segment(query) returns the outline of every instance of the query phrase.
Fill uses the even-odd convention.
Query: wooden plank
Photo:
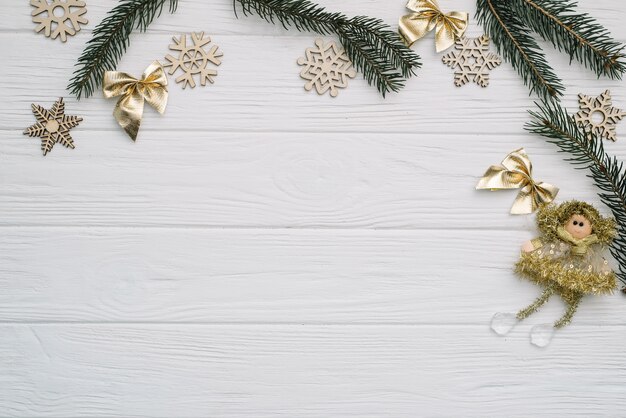
[[[480,326],[271,326],[267,327],[239,326],[140,325],[136,326],[0,326],[0,402],[3,414],[15,417],[47,416],[116,417],[338,417],[395,417],[434,416],[493,417],[566,416],[570,417],[615,416],[626,407],[623,391],[626,369],[619,355],[623,347],[624,326],[562,331],[549,350],[531,348],[522,332],[506,339],[499,338]]]
[[[152,109],[146,108],[140,143],[156,132],[168,131],[261,132],[350,132],[411,133],[417,137],[445,132],[464,136],[519,133],[528,118],[526,110],[534,107],[534,100],[511,66],[503,65],[491,72],[491,87],[484,89],[475,84],[458,88],[453,85],[453,71],[441,64],[441,57],[428,48],[424,53],[424,65],[417,78],[410,79],[404,92],[384,99],[358,75],[336,99],[305,92],[296,61],[313,42],[315,38],[289,35],[269,39],[264,37],[237,35],[215,35],[214,40],[225,53],[214,85],[185,91],[171,80],[169,106],[164,116],[160,116]],[[0,103],[0,111],[5,117],[4,130],[22,130],[33,121],[29,110],[31,102],[48,103],[63,95],[67,97],[67,112],[79,113],[85,118],[81,129],[104,130],[117,134],[119,128],[111,115],[116,100],[105,100],[100,92],[79,104],[69,97],[66,88],[81,48],[78,44],[64,45],[50,44],[49,40],[4,32],[0,37],[0,43],[9,51],[22,50],[29,51],[14,64],[6,66],[0,83],[3,99]],[[619,81],[597,80],[594,74],[575,65],[568,65],[566,57],[555,56],[557,72],[569,83],[564,103],[573,109],[577,108],[577,93],[599,94],[607,88],[612,90],[615,104],[626,103],[626,92]],[[118,67],[137,76],[154,60],[162,59],[167,54],[171,36],[165,33],[141,35],[133,44]],[[55,56],[42,70],[41,56]],[[34,76],[33,71],[42,71],[46,76]]]
[[[524,145],[534,163],[536,179],[561,186],[560,200],[575,198],[597,202],[597,191],[584,171],[577,171],[556,152],[556,148],[539,137],[521,133],[504,136],[451,135],[443,134],[433,137],[416,137],[410,134],[350,134],[340,135],[261,133],[217,133],[202,131],[182,133],[159,132],[134,144],[120,132],[110,133],[84,130],[80,127],[73,131],[77,149],[68,150],[58,146],[45,158],[41,156],[38,140],[9,132],[0,132],[3,154],[0,177],[4,186],[0,196],[0,225],[83,226],[221,226],[323,228],[406,228],[410,229],[463,228],[526,230],[533,228],[533,217],[508,215],[517,191],[490,192],[473,190],[478,179],[490,165],[499,163],[507,153]],[[616,155],[626,156],[625,141],[606,145]]]
[[[138,322],[368,324],[481,324],[486,330],[493,314],[498,311],[512,312],[522,308],[534,300],[541,290],[534,285],[517,279],[512,271],[522,241],[532,237],[531,232],[513,233],[506,231],[454,231],[248,230],[144,228],[132,229],[106,228],[3,228],[0,240],[0,322]],[[586,297],[572,327],[580,325],[623,324],[626,307],[622,294],[606,297]],[[563,313],[563,304],[557,298],[528,323],[554,322]]]

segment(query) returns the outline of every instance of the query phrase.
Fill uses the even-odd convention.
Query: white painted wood
[[[573,324],[558,334],[551,347],[538,351],[527,342],[530,326],[555,319],[564,307],[556,299],[506,338],[495,337],[487,327],[493,312],[519,309],[533,299],[539,289],[512,274],[520,243],[535,235],[533,218],[507,215],[516,192],[477,192],[472,188],[483,171],[517,147],[525,146],[535,164],[536,178],[561,186],[560,199],[577,198],[597,202],[596,190],[583,171],[575,172],[551,144],[522,130],[534,101],[508,63],[492,71],[490,88],[453,87],[453,75],[434,52],[433,35],[416,46],[424,66],[403,92],[383,99],[358,76],[336,100],[304,92],[296,61],[317,35],[284,30],[253,17],[234,19],[231,1],[182,0],[176,15],[164,14],[146,34],[136,34],[119,68],[139,75],[152,60],[164,57],[172,34],[204,29],[226,54],[214,86],[184,91],[172,82],[169,107],[164,117],[147,108],[139,140],[133,144],[117,126],[111,114],[115,102],[98,95],[78,103],[64,91],[74,64],[95,26],[116,1],[88,1],[90,24],[64,45],[33,33],[28,2],[1,2],[0,51],[5,59],[0,88],[0,417],[495,417],[620,416],[625,408],[626,301],[622,295],[585,299]],[[76,150],[56,148],[43,159],[37,141],[20,134],[32,121],[30,102],[48,105],[65,94],[68,112],[86,118],[74,132]],[[601,80],[547,46],[548,56],[568,86],[564,103],[574,111],[578,92],[597,94],[611,88],[616,105],[626,109],[626,92],[621,81]],[[378,16],[392,25],[404,11],[404,1],[346,0],[340,3],[323,0],[333,10]],[[610,0],[581,0],[581,7],[596,16],[620,39],[626,41],[626,6]],[[474,0],[440,1],[443,9],[474,11]],[[617,126],[623,140],[606,148],[626,159],[626,125]],[[473,20],[468,34],[482,34]]]

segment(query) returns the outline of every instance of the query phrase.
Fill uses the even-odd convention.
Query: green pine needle
[[[611,247],[612,256],[619,262],[619,271],[617,276],[622,283],[626,285],[626,170],[623,163],[613,156],[609,156],[605,151],[601,138],[593,134],[586,133],[560,104],[553,101],[538,104],[538,111],[531,111],[532,121],[525,126],[528,131],[544,136],[549,142],[558,146],[561,151],[571,155],[565,159],[575,165],[580,169],[588,169],[595,184],[600,190],[598,194],[603,203],[609,207],[617,223],[618,235]]]
[[[364,16],[349,18],[340,13],[328,12],[323,8],[307,0],[234,0],[235,3],[239,3],[245,15],[256,14],[267,21],[273,23],[280,22],[284,28],[293,27],[300,31],[308,31],[323,34],[336,34],[343,46],[346,54],[370,85],[374,85],[384,97],[390,91],[396,92],[404,87],[406,79],[415,74],[415,70],[420,67],[419,56],[404,44],[399,35],[380,20]]]
[[[611,38],[609,32],[586,13],[576,13],[576,3],[571,1],[537,0],[512,0],[510,4],[517,15],[545,40],[550,41],[555,48],[568,54],[571,60],[575,59],[594,72],[599,76],[606,76],[613,79],[619,79],[626,70],[623,52],[624,46]]]
[[[160,16],[165,3],[169,3],[169,11],[172,13],[176,11],[178,0],[120,0],[119,4],[109,12],[105,18],[94,30],[93,37],[88,43],[77,63],[73,77],[67,89],[78,98],[91,96],[95,89],[101,86],[104,72],[115,69],[118,62],[125,52],[130,43],[130,36],[134,28],[144,32],[156,17]]]
[[[531,32],[513,11],[508,0],[504,2],[496,0],[478,0],[477,9],[477,19],[485,28],[486,33],[491,37],[495,46],[504,59],[512,64],[532,93],[534,92],[544,99],[552,98],[563,95],[564,88],[560,80],[549,65],[541,48],[533,38]]]
[[[609,32],[587,14],[576,12],[577,2],[566,0],[477,0],[477,19],[484,27],[487,34],[491,37],[499,52],[517,71],[531,91],[537,93],[543,100],[561,97],[564,89],[562,82],[548,63],[543,52],[532,35],[533,32],[553,44],[556,49],[569,55],[571,61],[576,60],[600,76],[619,79],[626,70],[623,51],[625,46],[611,38]]]

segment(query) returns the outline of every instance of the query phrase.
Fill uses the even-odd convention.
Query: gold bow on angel
[[[109,98],[120,96],[113,113],[119,124],[131,138],[135,142],[141,122],[145,100],[161,114],[165,111],[168,99],[167,78],[164,69],[159,62],[155,60],[145,71],[139,81],[127,73],[114,71],[105,71],[103,83],[104,97]]]
[[[399,27],[400,34],[409,47],[416,41],[422,38],[429,32],[435,29],[435,43],[437,52],[443,51],[454,45],[455,41],[463,36],[467,28],[469,16],[467,12],[451,12],[445,15],[440,9],[436,0],[409,0],[406,7],[413,12],[400,18]]]
[[[480,181],[476,188],[477,190],[488,189],[492,190],[514,189],[521,188],[511,210],[511,214],[528,214],[532,213],[542,205],[552,202],[556,197],[559,191],[557,187],[541,182],[535,182],[532,176],[532,164],[524,149],[520,148],[507,156],[503,161],[501,166],[491,166]]]

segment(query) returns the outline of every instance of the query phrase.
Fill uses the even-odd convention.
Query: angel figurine
[[[521,257],[514,268],[517,274],[543,287],[543,292],[534,302],[516,314],[499,313],[494,316],[491,327],[497,334],[506,335],[515,324],[533,314],[555,294],[561,297],[567,307],[564,315],[552,325],[546,324],[533,327],[531,334],[531,342],[538,346],[544,346],[549,343],[555,330],[563,327],[569,324],[583,296],[587,294],[599,295],[612,293],[616,286],[616,276],[603,255],[605,247],[611,243],[616,235],[616,225],[613,219],[603,217],[592,205],[577,201],[571,201],[558,205],[553,204],[541,206],[537,216],[537,225],[543,236],[523,244]]]

